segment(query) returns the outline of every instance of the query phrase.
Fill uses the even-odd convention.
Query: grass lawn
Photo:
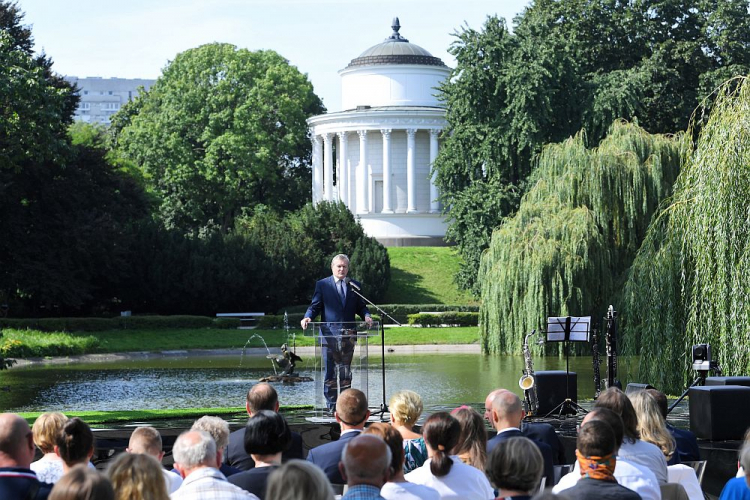
[[[391,265],[391,283],[382,303],[396,304],[476,304],[474,298],[467,292],[459,289],[453,281],[454,276],[461,266],[461,259],[451,247],[389,247],[388,252]]]
[[[254,335],[261,336],[269,347],[278,346],[286,342],[286,334],[281,330],[178,329],[180,330],[143,330],[91,332],[79,335],[94,336],[100,340],[96,352],[156,351],[190,349],[236,349],[246,347],[263,347],[263,341]],[[480,341],[477,327],[443,328],[417,328],[403,327],[385,329],[385,340],[387,345],[436,344],[471,344]],[[299,328],[296,332],[296,346],[313,346],[312,337],[303,335]],[[372,339],[372,343],[379,345],[381,339],[377,336]]]

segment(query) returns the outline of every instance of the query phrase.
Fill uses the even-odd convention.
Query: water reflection
[[[0,374],[0,407],[5,411],[36,411],[51,410],[70,411],[152,409],[244,406],[244,396],[249,386],[272,371],[265,356],[245,356],[241,367],[238,356],[201,356],[136,359],[115,362],[26,367],[16,367]],[[498,387],[506,387],[521,395],[518,383],[523,365],[522,356],[487,356],[476,354],[388,354],[386,360],[386,396],[402,389],[411,389],[421,393],[427,408],[457,405],[465,403],[482,404],[487,393]],[[313,405],[317,402],[313,383],[275,384],[283,404]],[[578,399],[593,398],[593,382],[591,358],[581,357],[570,359],[570,369],[578,374]],[[370,356],[368,399],[376,407],[382,400],[380,357]],[[565,360],[557,358],[539,358],[534,360],[536,370],[565,370]],[[300,375],[314,377],[311,369],[312,363],[297,363]],[[626,369],[621,359],[621,368],[624,377]]]

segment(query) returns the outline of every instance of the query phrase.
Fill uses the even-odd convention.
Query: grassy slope
[[[391,264],[391,283],[383,302],[390,304],[475,304],[476,302],[469,293],[458,289],[453,280],[455,274],[461,266],[461,259],[451,247],[390,247],[388,251]]]

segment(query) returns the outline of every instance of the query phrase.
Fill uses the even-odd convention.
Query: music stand
[[[566,367],[566,395],[565,400],[547,414],[545,418],[557,412],[557,417],[561,418],[563,413],[577,415],[578,411],[585,413],[588,412],[575,402],[570,399],[569,390],[569,342],[589,342],[589,337],[591,321],[591,317],[549,317],[547,321],[547,342],[563,342],[565,347]]]

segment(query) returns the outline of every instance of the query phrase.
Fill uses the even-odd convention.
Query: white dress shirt
[[[661,492],[658,481],[654,473],[644,467],[621,458],[618,454],[614,474],[619,484],[639,494],[643,500],[661,500]],[[557,485],[552,488],[553,493],[560,493],[576,484],[581,477],[579,462],[576,462],[573,471],[561,478]]]

